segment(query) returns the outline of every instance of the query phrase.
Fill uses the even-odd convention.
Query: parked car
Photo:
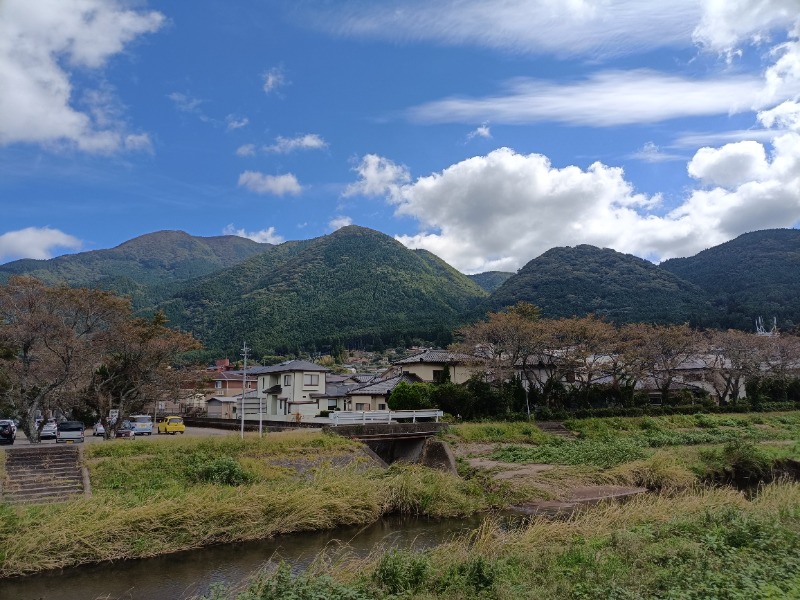
[[[47,420],[40,432],[40,440],[49,439],[55,439],[57,436],[57,425],[55,419],[51,419],[53,418]]]
[[[131,439],[131,440],[135,438],[135,431],[134,426],[129,420],[124,420],[121,425],[116,432],[116,437],[123,439]]]
[[[100,421],[96,422],[93,428],[93,436],[104,436],[105,434],[105,428],[102,423]]]
[[[56,443],[67,443],[84,442],[84,432],[85,428],[83,423],[78,421],[65,421],[57,424]]]
[[[0,443],[4,443],[13,444],[16,439],[16,432],[17,430],[15,422],[12,420],[3,419],[5,420],[0,420]]]
[[[166,434],[168,433],[173,435],[177,433],[185,434],[185,425],[181,416],[166,416],[159,420],[157,424],[157,434]]]
[[[153,427],[152,417],[149,415],[131,415],[129,420],[132,425],[136,435],[152,435]]]

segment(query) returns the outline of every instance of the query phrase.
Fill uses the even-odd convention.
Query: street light
[[[243,342],[242,355],[244,359],[243,370],[243,374],[241,412],[241,431],[240,435],[242,440],[244,436],[244,429],[245,411],[244,407],[247,384],[247,362],[248,354],[250,349],[247,347],[246,342]]]

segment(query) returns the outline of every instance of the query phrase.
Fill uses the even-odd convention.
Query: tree
[[[199,342],[189,334],[166,327],[166,318],[163,313],[158,313],[151,319],[138,318],[119,323],[108,335],[107,352],[102,363],[94,372],[86,397],[87,403],[98,412],[108,436],[112,428],[120,427],[123,417],[142,411],[149,400],[156,404],[159,400],[177,397],[182,374],[171,367],[178,355],[199,348]],[[119,418],[112,427],[107,418],[111,409],[119,410]]]
[[[35,420],[39,415],[57,408],[66,408],[59,398],[72,398],[74,390],[86,385],[89,375],[103,355],[105,334],[130,313],[128,301],[101,290],[48,287],[31,277],[11,277],[7,285],[0,287],[0,346],[7,350],[0,354],[0,368],[3,372],[4,388],[4,403],[13,414],[21,419],[20,427],[32,443],[39,442],[39,432]]]
[[[667,402],[672,385],[680,371],[696,353],[699,348],[699,334],[687,325],[665,325],[634,324],[623,327],[623,336],[626,342],[625,349],[626,361],[630,369],[640,377],[650,377],[662,395],[662,402]]]
[[[711,382],[719,403],[734,403],[738,401],[741,387],[749,379],[759,376],[762,364],[766,364],[767,360],[768,338],[763,337],[735,330],[713,331],[708,334],[708,348],[705,354],[706,364],[712,372]]]
[[[410,384],[404,381],[400,381],[391,392],[387,402],[390,410],[419,410],[433,408],[433,403],[431,398],[434,387],[432,384],[424,383],[416,383]]]
[[[539,309],[532,304],[521,302],[503,312],[489,313],[486,320],[459,329],[461,340],[457,347],[463,353],[475,357],[475,363],[484,367],[490,380],[499,391],[506,382],[513,380],[520,368],[527,373],[526,367],[532,359],[534,354],[532,347],[542,336],[537,334],[542,330],[537,325],[539,318]],[[530,405],[526,398],[527,411],[530,417]],[[532,381],[528,380],[529,387]]]

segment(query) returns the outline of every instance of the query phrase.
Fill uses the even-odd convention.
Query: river
[[[483,516],[464,519],[433,520],[395,517],[384,519],[372,525],[360,528],[342,528],[330,531],[292,534],[263,541],[217,546],[152,558],[72,568],[15,579],[0,580],[0,600],[180,600],[207,593],[212,585],[219,583],[239,584],[262,570],[283,560],[297,572],[307,568],[323,550],[346,544],[353,554],[364,556],[375,550],[389,548],[424,548],[434,546],[475,528],[482,522]]]

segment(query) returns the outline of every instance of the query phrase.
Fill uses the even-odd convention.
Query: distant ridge
[[[533,303],[541,309],[542,316],[549,318],[581,316],[591,313],[617,323],[644,322],[675,323],[691,322],[695,324],[707,323],[714,316],[705,294],[700,288],[653,264],[637,257],[589,245],[580,245],[575,247],[553,248],[528,263],[493,292],[484,306],[487,310],[498,310],[521,301]]]
[[[48,260],[23,259],[0,266],[0,283],[4,283],[13,274],[25,274],[33,276],[48,284],[66,284],[77,287],[95,287],[130,295],[136,307],[151,306],[156,299],[168,296],[174,284],[223,269],[264,251],[269,245],[236,236],[196,237],[181,231],[160,231],[143,235],[123,243],[111,249],[91,251],[67,255]]]

